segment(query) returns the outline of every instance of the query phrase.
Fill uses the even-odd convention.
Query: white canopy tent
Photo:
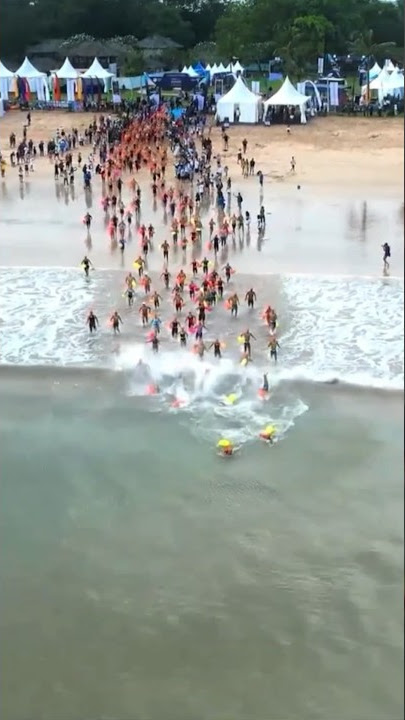
[[[244,69],[242,65],[240,63],[238,59],[236,62],[237,63],[232,64],[232,72],[236,73],[238,72],[243,73]]]
[[[384,65],[384,69],[389,73],[393,72],[395,68],[394,64],[392,63],[391,59],[386,59]]]
[[[395,97],[404,97],[404,74],[397,68],[396,68],[391,74],[388,82],[386,86],[387,94],[393,95]]]
[[[58,78],[62,80],[66,80],[67,102],[74,102],[75,98],[75,85],[76,81],[79,76],[78,71],[74,69],[68,57],[66,57],[64,62],[62,66],[54,73]]]
[[[263,103],[266,109],[269,106],[300,106],[308,101],[309,97],[298,92],[298,91],[293,85],[287,76],[285,79],[283,84],[276,93]]]
[[[80,76],[86,79],[98,79],[107,80],[113,77],[113,73],[106,70],[102,67],[98,59],[99,58],[95,58],[91,66]]]
[[[227,117],[231,123],[235,121],[237,110],[239,110],[239,122],[244,123],[258,123],[261,106],[261,98],[257,95],[248,89],[241,77],[238,77],[234,85],[231,90],[219,99],[217,103],[217,117],[221,122]]]
[[[93,61],[92,65],[81,75],[82,78],[87,79],[92,79],[103,80],[104,84],[104,91],[107,92],[108,88],[108,81],[113,77],[113,73],[106,70],[102,67],[97,57]]]
[[[34,67],[26,56],[22,64],[18,69],[15,74],[16,75],[27,80],[31,91],[36,93],[39,101],[45,101],[49,102],[50,97],[48,85],[46,79],[46,74],[39,71]]]
[[[10,92],[11,86],[12,81],[16,74],[12,72],[0,61],[0,98],[4,99],[8,99],[8,93]]]
[[[218,67],[217,72],[220,73],[225,73],[226,71],[226,69],[222,62],[221,62]]]
[[[380,73],[381,72],[381,68],[377,62],[375,62],[373,66],[369,71],[369,79],[372,80],[377,77]]]
[[[68,57],[66,57],[64,62],[62,66],[57,70],[53,73],[60,79],[66,79],[76,80],[79,76],[79,72],[74,69]]]
[[[379,75],[373,80],[369,84],[369,88],[370,92],[377,91],[379,103],[380,101],[381,103],[385,96],[390,93],[390,82],[391,76],[387,69],[384,66]],[[363,94],[367,92],[367,84],[362,89]]]
[[[188,74],[188,70],[187,66],[184,66],[181,72],[183,74]]]
[[[186,71],[190,78],[198,78],[199,76],[198,71],[197,73],[191,65],[187,68],[187,70]]]
[[[306,123],[305,107],[310,98],[307,96],[299,92],[293,85],[287,76],[279,90],[264,103],[265,113],[270,106],[289,106],[300,107],[301,115],[301,123],[304,124]]]

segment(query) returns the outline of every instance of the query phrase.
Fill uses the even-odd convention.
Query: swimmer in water
[[[159,349],[160,340],[156,332],[155,332],[153,336],[148,340],[146,342],[151,344],[153,352],[157,353]]]
[[[209,345],[208,350],[210,350],[213,346],[214,350],[214,357],[221,359],[222,356],[221,351],[221,342],[217,338],[214,342]]]
[[[182,327],[181,326],[179,333],[180,346],[182,347],[186,347],[187,343],[187,335],[185,329]]]
[[[243,347],[244,353],[247,353],[249,358],[251,358],[251,339],[252,339],[256,340],[255,336],[247,329],[244,333],[241,333],[241,337],[243,337]]]
[[[90,311],[86,321],[87,325],[88,323],[90,333],[95,332],[99,323],[97,316],[92,312],[94,311]]]
[[[270,358],[274,358],[274,362],[277,363],[278,350],[280,346],[276,338],[277,337],[271,337],[268,343],[268,347],[270,350]]]
[[[202,339],[201,339],[195,344],[194,348],[196,353],[202,361],[204,354],[207,350],[207,348]]]
[[[112,324],[112,326],[114,334],[120,333],[120,325],[124,323],[123,322],[120,316],[116,310],[111,317],[110,320]]]
[[[89,258],[86,256],[84,256],[84,257],[81,264],[82,266],[86,277],[89,277],[89,273],[90,267],[93,267],[93,265]]]
[[[269,392],[268,375],[267,373],[264,373],[263,378],[263,383],[262,388],[263,392]]]

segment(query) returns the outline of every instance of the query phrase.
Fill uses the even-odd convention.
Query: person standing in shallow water
[[[383,253],[383,268],[386,273],[388,271],[390,266],[388,260],[391,256],[391,250],[390,245],[386,242],[382,245]]]
[[[92,312],[94,311],[90,311],[86,321],[89,327],[89,329],[90,333],[95,332],[99,323],[97,316]]]

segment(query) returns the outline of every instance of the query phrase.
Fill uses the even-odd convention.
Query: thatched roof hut
[[[138,42],[138,47],[142,50],[157,52],[169,49],[180,49],[182,46],[170,38],[163,37],[158,35],[153,35],[145,38]]]

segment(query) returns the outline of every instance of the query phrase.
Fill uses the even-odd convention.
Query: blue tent
[[[194,70],[201,75],[204,75],[206,71],[201,62],[200,62],[193,66],[193,68]]]
[[[184,73],[166,72],[159,80],[154,78],[156,76],[151,76],[155,81],[158,86],[163,90],[167,90],[180,88],[183,90],[190,90],[194,88],[199,78],[192,78],[188,75]]]

